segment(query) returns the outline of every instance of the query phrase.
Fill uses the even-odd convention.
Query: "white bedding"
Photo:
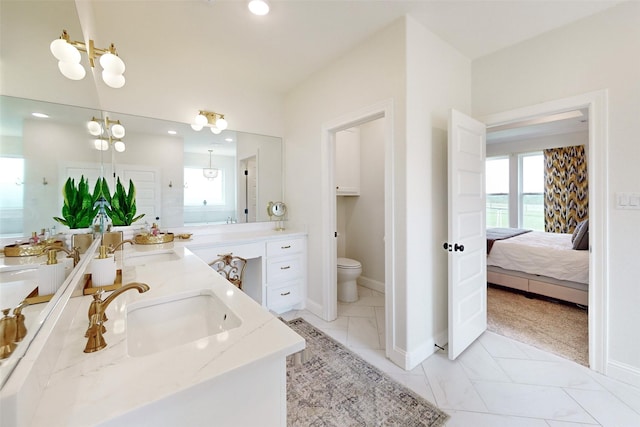
[[[500,267],[506,269],[546,276],[558,279],[587,284],[589,273],[589,250],[572,250],[571,234],[551,233],[533,231],[503,240],[496,240],[487,258],[487,265]]]

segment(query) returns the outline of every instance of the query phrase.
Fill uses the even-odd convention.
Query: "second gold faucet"
[[[101,350],[107,346],[103,336],[106,331],[104,324],[108,319],[105,314],[106,309],[113,300],[125,291],[132,289],[136,289],[140,293],[146,292],[150,289],[147,284],[138,282],[132,282],[116,290],[104,300],[102,300],[102,291],[93,295],[94,300],[91,302],[88,313],[89,321],[89,326],[84,336],[89,339],[88,340],[84,350],[85,354]]]

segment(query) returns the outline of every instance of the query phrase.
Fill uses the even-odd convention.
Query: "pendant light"
[[[218,175],[219,170],[215,168],[212,168],[212,160],[211,158],[212,154],[212,150],[208,150],[210,159],[208,168],[203,168],[203,176],[209,180],[214,180]]]

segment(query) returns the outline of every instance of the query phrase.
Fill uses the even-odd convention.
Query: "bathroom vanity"
[[[192,238],[165,244],[125,246],[115,257],[124,283],[138,282],[148,284],[150,289],[144,293],[122,292],[106,309],[106,348],[92,353],[85,353],[89,306],[94,297],[81,294],[89,264],[83,259],[71,283],[64,291],[26,353],[2,389],[2,424],[17,426],[148,425],[286,426],[286,356],[304,349],[304,340],[271,313],[302,306],[306,284],[306,233],[277,231],[264,227],[223,233],[191,229]],[[240,291],[209,267],[207,263],[220,254],[230,252],[249,259],[251,264],[244,282],[249,292]],[[97,241],[88,253],[95,255]]]

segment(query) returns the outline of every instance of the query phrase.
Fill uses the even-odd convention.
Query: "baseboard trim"
[[[381,293],[385,293],[385,286],[383,282],[380,282],[366,277],[360,276],[357,280],[358,285],[359,285],[364,287]]]
[[[636,367],[620,362],[608,360],[610,361],[607,364],[606,376],[631,385],[640,388],[640,370]]]
[[[438,349],[433,340],[429,340],[415,350],[408,352],[395,346],[389,353],[388,356],[391,361],[403,369],[409,371],[413,369],[428,358],[430,356]]]
[[[326,321],[329,319],[325,319],[323,313],[322,305],[315,302],[309,299],[307,299],[305,309],[309,311],[320,318]]]

